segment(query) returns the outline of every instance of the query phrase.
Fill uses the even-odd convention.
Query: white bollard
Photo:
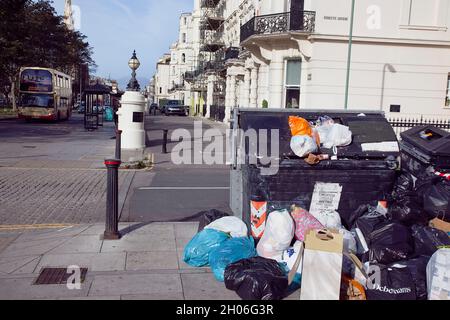
[[[145,111],[145,97],[140,92],[132,91],[126,91],[121,100],[121,108],[116,112],[119,117],[118,122],[119,128],[122,132],[122,139],[121,141],[122,149],[130,150],[143,149],[145,148],[145,129],[144,125]]]

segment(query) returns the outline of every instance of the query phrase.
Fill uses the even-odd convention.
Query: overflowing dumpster
[[[448,134],[433,127],[416,127],[402,134],[401,149],[393,130],[380,112],[363,112],[235,109],[231,138],[232,156],[230,201],[235,217],[214,210],[201,213],[203,222],[198,234],[186,245],[182,260],[192,266],[210,267],[216,279],[245,300],[282,300],[297,291],[299,300],[450,300],[450,281],[448,275],[450,268],[450,195]]]
[[[233,134],[233,166],[231,172],[231,207],[236,216],[240,217],[250,226],[252,200],[266,201],[269,209],[297,203],[304,208],[310,209],[315,190],[320,193],[319,183],[328,184],[330,188],[335,188],[340,194],[329,201],[338,202],[336,209],[342,217],[344,225],[348,227],[348,218],[351,212],[363,204],[374,204],[385,199],[392,189],[396,180],[396,172],[399,168],[399,159],[400,155],[396,135],[382,113],[374,112],[349,112],[325,110],[321,111],[291,110],[237,109],[234,114],[233,130],[244,132],[250,129],[259,130],[279,130],[279,165],[277,173],[270,175],[262,175],[261,164],[248,162],[251,157],[261,159],[267,155],[250,154],[252,150],[261,150],[251,145],[261,143],[258,141],[240,142],[237,134]],[[353,136],[352,143],[348,146],[331,149],[321,148],[320,152],[329,158],[313,165],[307,163],[294,154],[290,147],[291,133],[289,126],[289,117],[295,115],[314,123],[321,116],[327,115],[336,122],[350,128]],[[266,150],[272,150],[270,144]],[[327,201],[321,198],[316,201]],[[274,143],[269,139],[268,144]]]

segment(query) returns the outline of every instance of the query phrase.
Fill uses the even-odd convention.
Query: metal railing
[[[200,4],[200,7],[203,8],[214,8],[219,4],[220,0],[202,0]]]
[[[254,35],[269,34],[284,33],[290,31],[301,31],[311,33],[315,32],[315,19],[316,13],[313,11],[303,11],[294,19],[292,14],[289,12],[268,15],[256,16],[243,25],[241,27],[241,43]]]
[[[184,91],[185,89],[185,85],[183,84],[175,84],[173,87],[168,90],[170,94],[171,93],[178,91]]]
[[[435,115],[387,115],[386,118],[393,128],[398,138],[400,139],[402,133],[414,127],[419,126],[424,126],[428,125],[436,127],[450,132],[450,115],[445,116]]]
[[[210,107],[210,119],[215,121],[222,122],[224,122],[223,121],[225,117],[225,107],[223,106],[219,106],[213,105],[211,106]]]

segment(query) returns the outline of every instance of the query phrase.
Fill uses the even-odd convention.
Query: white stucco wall
[[[450,114],[450,109],[445,107],[447,80],[450,69],[450,33],[447,28],[450,23],[450,0],[400,0],[396,1],[374,0],[358,0],[355,11],[354,37],[349,95],[349,109],[365,109],[389,111],[391,105],[401,105],[401,112],[407,114]],[[269,107],[284,106],[284,85],[285,71],[279,63],[293,57],[302,57],[301,91],[300,104],[301,108],[343,108],[345,97],[346,66],[347,62],[350,6],[351,0],[335,0],[331,6],[328,0],[305,0],[305,10],[316,11],[316,28],[313,34],[292,34],[299,42],[295,41],[287,35],[267,35],[255,40],[249,48],[254,55],[253,60],[259,63],[263,62],[259,69],[259,86],[264,86],[262,79],[266,77],[269,81],[268,90],[258,90],[258,105],[260,105],[264,94],[268,95]],[[282,5],[289,7],[288,1],[277,1],[261,0],[261,14],[277,13],[290,10],[283,10]]]

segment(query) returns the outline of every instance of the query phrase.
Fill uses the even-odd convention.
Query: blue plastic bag
[[[210,252],[221,245],[225,241],[229,239],[229,235],[223,232],[211,229],[205,229],[194,236],[192,240],[187,244],[184,250],[183,261],[190,265],[190,266],[199,267],[207,266],[209,262],[209,258]]]
[[[209,256],[209,263],[216,279],[221,282],[224,282],[224,273],[227,266],[240,260],[255,257],[257,256],[257,254],[254,241],[252,237],[241,237],[237,238],[232,238],[224,242],[217,248],[212,251]]]

